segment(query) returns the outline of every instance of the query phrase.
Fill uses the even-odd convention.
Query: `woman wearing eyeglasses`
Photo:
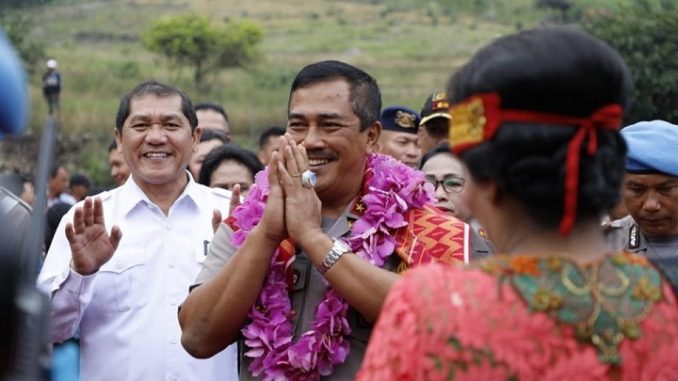
[[[452,77],[448,86],[451,107],[450,146],[470,171],[465,184],[468,208],[487,230],[499,253],[465,268],[431,265],[409,271],[390,291],[368,345],[358,380],[675,380],[678,373],[678,305],[669,284],[642,255],[609,251],[598,221],[618,200],[626,147],[618,131],[631,88],[630,72],[618,54],[602,41],[571,27],[548,27],[501,37],[480,51]]]
[[[463,196],[464,184],[466,177],[465,171],[462,163],[452,155],[447,144],[443,144],[436,147],[424,155],[421,161],[420,169],[425,175],[426,180],[430,182],[435,188],[435,194],[437,201],[436,207],[450,213],[463,221],[468,222],[472,217],[470,212],[464,203]]]
[[[471,245],[474,249],[473,259],[482,258],[493,253],[494,249],[485,231],[473,216],[466,205],[464,187],[467,175],[463,163],[450,152],[449,145],[443,144],[435,147],[423,156],[419,169],[425,174],[425,179],[435,187],[436,207],[458,218],[471,226]]]

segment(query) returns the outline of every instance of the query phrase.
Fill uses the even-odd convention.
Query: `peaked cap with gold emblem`
[[[384,130],[386,130],[416,134],[418,128],[420,117],[417,112],[409,108],[402,106],[395,105],[384,108],[381,114],[380,120]]]

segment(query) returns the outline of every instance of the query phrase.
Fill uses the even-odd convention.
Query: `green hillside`
[[[466,61],[472,53],[492,39],[520,28],[533,26],[551,14],[536,8],[533,0],[479,0],[469,1],[365,0],[341,1],[319,0],[251,1],[239,0],[109,0],[103,1],[50,0],[32,1],[43,5],[25,6],[31,1],[25,0],[24,7],[13,11],[28,17],[34,25],[29,37],[45,44],[48,56],[57,59],[63,76],[61,135],[84,136],[88,143],[65,159],[74,167],[79,166],[99,180],[106,180],[105,148],[112,137],[115,110],[121,96],[141,80],[152,78],[176,84],[188,92],[194,101],[215,101],[225,106],[232,120],[236,142],[253,149],[259,130],[271,125],[285,123],[289,86],[294,75],[305,64],[324,59],[339,59],[362,67],[376,77],[381,86],[385,105],[397,103],[419,109],[428,93],[443,87],[453,71]],[[210,91],[198,93],[192,84],[190,70],[173,67],[167,60],[144,49],[139,36],[155,20],[162,16],[189,12],[208,16],[214,24],[247,18],[264,29],[263,60],[252,67],[226,70],[209,80]],[[32,101],[31,132],[38,133],[46,114],[46,106],[40,90],[40,68],[31,78]]]

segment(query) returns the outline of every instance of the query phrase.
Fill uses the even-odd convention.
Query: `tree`
[[[648,12],[620,12],[616,14],[604,13],[594,14],[584,22],[585,28],[595,35],[606,41],[619,52],[629,66],[634,79],[635,90],[632,104],[627,113],[627,122],[633,122],[641,120],[663,119],[674,123],[678,122],[678,61],[678,13],[656,10]]]
[[[222,69],[232,67],[244,67],[260,58],[259,45],[263,37],[263,32],[260,26],[248,21],[240,21],[230,22],[225,25],[212,25],[206,17],[193,14],[167,17],[161,19],[150,27],[142,36],[145,46],[153,52],[162,54],[175,64],[182,66],[190,66],[193,70],[193,77],[197,88],[202,88],[207,74],[216,72]]]

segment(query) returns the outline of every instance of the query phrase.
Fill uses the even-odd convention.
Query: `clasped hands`
[[[321,219],[321,202],[314,189],[302,186],[301,174],[310,168],[306,150],[302,145],[298,145],[287,133],[280,138],[279,150],[273,153],[271,160],[267,166],[269,187],[268,199],[263,216],[257,228],[270,240],[277,243],[289,237],[303,248],[315,237],[319,234],[323,234],[320,223]]]

